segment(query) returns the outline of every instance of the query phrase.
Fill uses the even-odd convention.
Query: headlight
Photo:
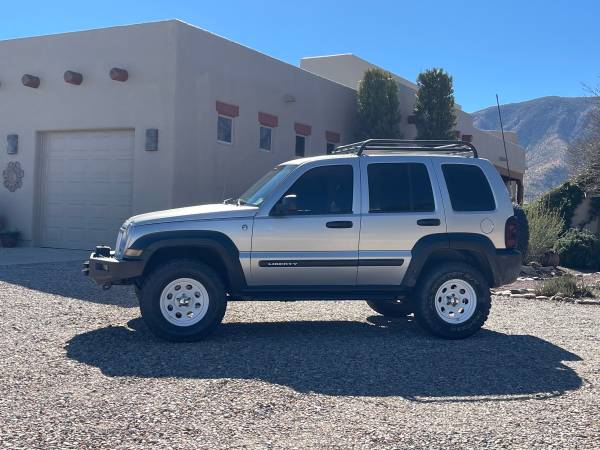
[[[118,235],[115,247],[115,255],[117,259],[122,259],[124,254],[127,242],[130,226],[127,222],[120,229]]]

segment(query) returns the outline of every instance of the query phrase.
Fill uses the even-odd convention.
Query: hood
[[[251,206],[240,206],[228,204],[209,204],[207,205],[201,205],[165,210],[142,214],[130,218],[127,222],[137,225],[143,225],[159,223],[202,220],[252,217],[257,211],[259,207]]]

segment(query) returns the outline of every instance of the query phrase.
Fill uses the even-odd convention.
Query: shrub
[[[538,261],[541,256],[546,252],[553,249],[555,243],[562,231],[564,222],[561,216],[553,210],[549,208],[543,203],[539,201],[526,206],[524,210],[527,217],[529,234],[528,259]]]
[[[593,269],[600,266],[600,241],[598,237],[587,230],[570,229],[554,243],[554,249],[558,254],[562,265],[566,267],[584,269]]]
[[[583,200],[585,196],[584,190],[577,184],[573,182],[568,181],[560,186],[544,194],[539,200],[542,203],[546,204],[548,208],[552,209],[561,216],[564,221],[563,231],[567,231],[570,226],[571,220],[577,207]]]
[[[589,297],[593,295],[590,288],[582,281],[577,281],[572,275],[565,275],[563,276],[546,280],[536,289],[536,295],[541,295],[551,297],[558,294],[567,297],[571,297],[575,298],[580,297]]]
[[[523,208],[518,205],[514,205],[513,209],[514,211],[514,216],[516,217],[518,225],[518,233],[517,248],[521,253],[523,260],[527,257],[529,244],[529,226],[528,222],[527,217]]]

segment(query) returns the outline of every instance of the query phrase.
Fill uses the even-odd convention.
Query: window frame
[[[265,125],[259,124],[259,138],[258,149],[261,151],[268,152],[272,152],[273,146],[273,141],[274,127],[267,126]],[[269,140],[270,148],[268,149],[262,147],[261,136],[261,129],[264,128],[270,130],[270,138]]]
[[[234,126],[234,118],[232,117],[227,116],[223,114],[217,114],[217,128],[216,139],[217,143],[223,144],[224,145],[228,145],[232,146],[234,142],[234,135],[235,137],[234,131],[235,127]],[[219,120],[222,118],[229,120],[230,120],[231,124],[231,141],[224,141],[219,139]]]
[[[438,210],[438,200],[436,194],[435,182],[436,178],[433,169],[426,161],[410,160],[394,160],[390,161],[382,160],[378,160],[372,161],[365,165],[364,175],[365,181],[364,185],[366,190],[365,201],[365,206],[364,210],[366,214],[375,216],[388,215],[422,215],[435,214]],[[371,208],[371,193],[370,184],[369,167],[373,165],[380,165],[383,164],[391,164],[389,165],[403,164],[407,165],[416,164],[422,165],[425,169],[430,185],[433,204],[433,209],[425,211],[408,210],[406,211],[373,211]],[[409,199],[411,205],[413,199]]]
[[[294,155],[298,158],[302,158],[306,157],[307,153],[307,146],[308,136],[303,135],[296,133],[295,136],[295,144]],[[304,141],[304,154],[301,156],[297,154],[296,149],[297,138],[302,138]]]

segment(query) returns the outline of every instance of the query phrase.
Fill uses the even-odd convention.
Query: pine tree
[[[357,138],[361,140],[373,138],[400,138],[400,117],[397,85],[390,73],[379,69],[369,69],[365,74],[359,86],[357,97],[358,121]]]
[[[446,73],[443,69],[434,68],[420,73],[417,79],[418,90],[417,97],[414,109],[414,123],[417,129],[417,139],[435,140],[438,139],[454,139],[454,129],[456,122],[454,91],[452,77]]]

